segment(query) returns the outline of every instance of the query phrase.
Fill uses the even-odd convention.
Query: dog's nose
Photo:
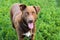
[[[29,23],[32,23],[33,21],[34,20],[29,20]]]

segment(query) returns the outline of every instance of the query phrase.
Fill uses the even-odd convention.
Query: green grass
[[[10,15],[10,9],[11,5],[15,3],[20,3],[18,2],[25,4],[29,6],[30,5],[36,6],[40,6],[41,9],[38,15],[38,20],[36,22],[36,26],[37,30],[36,33],[35,40],[60,40],[60,0],[0,0],[0,40],[19,40],[17,38],[17,34],[15,30],[15,28],[14,30],[11,24]]]

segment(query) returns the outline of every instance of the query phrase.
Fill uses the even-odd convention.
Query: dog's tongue
[[[33,23],[28,23],[28,27],[31,29],[33,29]]]

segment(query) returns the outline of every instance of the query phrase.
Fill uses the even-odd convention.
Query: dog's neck
[[[31,29],[31,31],[28,27],[27,23],[23,20],[20,22],[20,29],[23,33],[21,34],[24,36],[26,36],[30,38],[32,35],[33,34],[34,34],[32,30],[34,29]]]
[[[29,31],[31,29],[29,29],[27,24],[23,19],[20,23],[20,27],[22,32],[25,33]]]

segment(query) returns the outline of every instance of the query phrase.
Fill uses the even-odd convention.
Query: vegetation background
[[[10,17],[10,8],[12,4],[17,3],[22,3],[27,5],[31,5],[40,6],[41,8],[41,12],[39,12],[38,16],[38,20],[36,22],[36,26],[37,30],[35,40],[60,40],[60,0],[0,0],[0,40],[18,40],[17,37],[17,35],[15,29],[12,27]]]

